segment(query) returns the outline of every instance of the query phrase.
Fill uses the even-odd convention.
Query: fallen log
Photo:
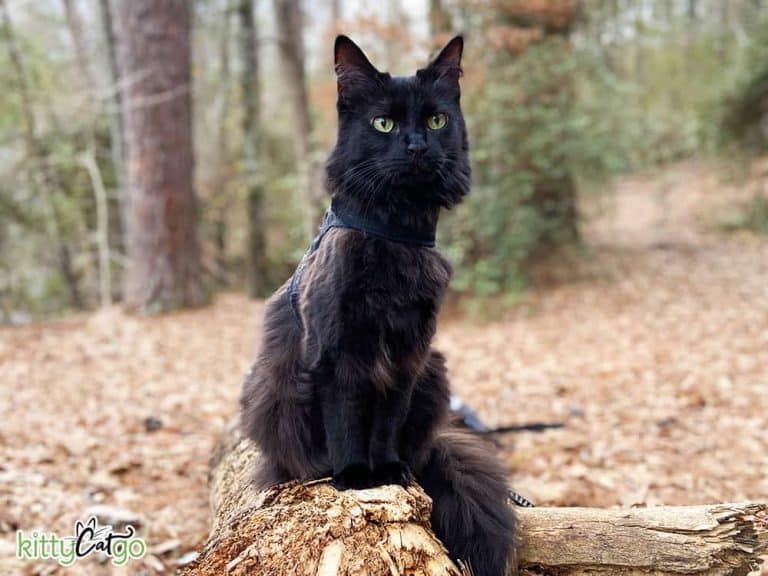
[[[288,483],[260,493],[251,486],[250,477],[258,451],[232,427],[222,440],[212,460],[210,476],[210,497],[213,519],[210,536],[198,559],[186,569],[183,576],[242,575],[316,575],[459,576],[463,572],[448,557],[444,548],[429,528],[430,500],[419,487],[386,486],[367,490],[338,492],[326,480],[307,483]],[[582,575],[591,574],[644,575],[654,574],[745,575],[758,568],[761,554],[768,553],[768,503],[743,503],[697,506],[621,509],[549,508],[519,509],[521,546],[518,559],[523,575]]]

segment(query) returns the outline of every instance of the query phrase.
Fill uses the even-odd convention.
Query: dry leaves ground
[[[585,208],[592,215],[588,235],[590,254],[579,269],[579,279],[538,290],[500,320],[491,323],[451,318],[442,323],[437,345],[446,352],[455,390],[492,425],[562,419],[566,429],[497,438],[519,491],[540,504],[602,506],[639,504],[684,504],[768,498],[768,238],[749,235],[720,235],[708,225],[724,208],[747,194],[745,186],[723,185],[711,169],[688,163],[653,178],[639,177],[621,182],[617,194]],[[240,383],[256,348],[262,305],[238,295],[221,296],[212,308],[154,318],[134,318],[114,309],[24,327],[0,329],[0,574],[171,574],[178,558],[201,542],[207,533],[207,461],[218,435],[235,411]],[[96,503],[118,506],[141,514],[151,555],[120,570],[90,560],[66,571],[50,564],[14,561],[16,529],[41,529],[69,535],[75,520]]]

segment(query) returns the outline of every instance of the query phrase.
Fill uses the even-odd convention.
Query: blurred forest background
[[[353,36],[381,69],[408,75],[456,30],[466,35],[462,99],[470,130],[475,184],[470,201],[441,222],[440,242],[455,264],[454,293],[469,303],[493,296],[515,301],[538,271],[560,266],[561,254],[582,254],[582,206],[590,195],[611,193],[611,179],[623,173],[654,170],[685,158],[710,158],[726,166],[729,174],[747,173],[751,158],[768,150],[768,2],[761,0],[387,0],[382,2],[341,0],[207,0],[154,2],[149,0],[0,0],[0,320],[13,323],[123,301],[131,309],[154,312],[204,304],[216,291],[246,291],[253,296],[264,296],[287,278],[317,226],[325,202],[321,167],[335,136],[335,92],[331,48],[336,32]],[[732,212],[723,226],[768,232],[768,201],[765,184]]]
[[[76,567],[78,575],[170,574],[189,561],[208,533],[208,464],[214,445],[236,411],[240,385],[258,345],[265,296],[288,278],[316,229],[325,204],[321,168],[335,137],[336,120],[332,49],[334,35],[343,31],[359,43],[379,68],[409,75],[456,31],[466,34],[462,100],[469,127],[475,187],[465,203],[441,219],[438,244],[455,265],[451,299],[435,340],[447,358],[453,390],[491,427],[541,422],[562,422],[562,429],[491,436],[517,491],[541,506],[622,506],[764,500],[768,497],[768,34],[768,0],[0,0],[0,573],[39,576],[70,572],[49,563],[17,560],[15,529],[68,532],[96,507],[141,525],[149,547],[147,557],[121,572],[95,560]]]

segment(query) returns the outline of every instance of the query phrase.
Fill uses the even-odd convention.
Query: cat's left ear
[[[344,97],[354,89],[374,85],[379,80],[380,74],[377,69],[373,66],[360,48],[347,36],[341,35],[336,38],[334,46],[334,60],[339,96]]]
[[[457,83],[462,73],[461,64],[464,42],[461,35],[455,37],[446,44],[435,59],[424,69],[417,72],[420,77],[426,76],[434,81],[449,80]]]

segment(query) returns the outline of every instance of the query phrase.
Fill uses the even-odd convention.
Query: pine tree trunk
[[[82,22],[76,6],[72,0],[62,0],[64,9],[67,26],[74,45],[76,60],[79,72],[86,84],[91,90],[95,89],[95,84],[89,63],[85,41],[82,32]]]
[[[193,156],[190,81],[190,8],[187,0],[119,0],[115,6],[119,25],[120,66],[125,84],[123,104],[128,160],[127,246],[129,265],[124,286],[124,301],[129,308],[144,313],[153,313],[203,304],[206,300],[200,277],[200,256],[197,233],[197,206],[193,183],[194,160]]]
[[[292,111],[294,133],[293,138],[298,178],[298,185],[304,207],[304,226],[307,238],[313,238],[320,223],[325,203],[322,190],[318,183],[319,164],[314,157],[312,141],[312,126],[306,82],[304,47],[302,38],[303,24],[302,6],[300,0],[274,0],[274,9],[276,18],[281,62],[280,66],[287,85]]]
[[[110,97],[106,106],[109,119],[110,145],[110,153],[116,176],[116,189],[118,210],[114,212],[118,215],[111,224],[116,233],[113,242],[118,251],[125,252],[125,235],[127,211],[127,197],[126,185],[127,179],[125,161],[126,163],[125,138],[122,105],[122,93],[119,85],[120,77],[117,52],[117,44],[111,0],[99,0],[101,25],[106,52],[106,57],[109,75],[109,87]]]
[[[219,72],[217,81],[219,88],[216,100],[217,115],[217,131],[213,163],[214,167],[206,186],[215,193],[210,199],[206,208],[209,214],[214,250],[211,273],[219,285],[230,286],[228,250],[228,240],[229,216],[233,213],[232,172],[234,164],[230,144],[231,136],[228,123],[231,107],[231,70],[232,20],[235,2],[231,0],[226,0],[221,16],[222,28],[219,34]]]
[[[339,27],[340,23],[343,18],[343,11],[342,0],[331,0],[331,14],[332,24],[335,30],[340,33]]]
[[[433,43],[436,47],[445,43],[445,38],[441,38],[450,33],[453,27],[452,22],[451,15],[446,8],[443,0],[429,0],[429,11],[428,15],[431,35]]]
[[[241,87],[244,111],[242,125],[244,161],[244,176],[246,183],[246,196],[248,223],[248,231],[246,251],[246,266],[248,294],[252,297],[265,296],[267,291],[267,267],[263,188],[263,181],[260,161],[261,152],[259,58],[254,0],[239,0],[238,12],[240,21],[240,54],[242,65]]]

